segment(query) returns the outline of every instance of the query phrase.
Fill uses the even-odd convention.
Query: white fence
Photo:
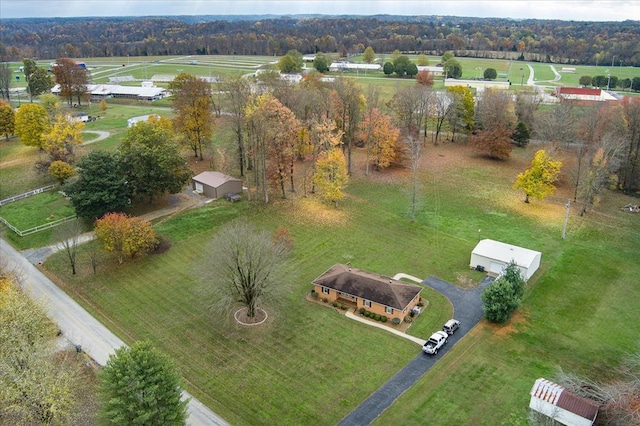
[[[57,226],[65,222],[75,219],[78,216],[74,215],[60,219],[30,228],[26,230],[20,230],[7,221],[7,220],[0,216],[0,222],[4,223],[9,228],[21,237],[27,235],[31,234],[53,227]],[[2,200],[0,200],[0,207],[15,201],[50,190],[57,187],[59,185],[53,184],[40,188]]]
[[[59,185],[53,184],[40,188],[21,194],[2,200],[0,200],[0,207],[2,206],[18,200],[50,190],[58,186]]]
[[[77,218],[76,214],[72,216],[69,216],[58,220],[41,225],[36,226],[23,231],[18,229],[7,221],[2,217],[0,217],[0,222],[4,223],[8,227],[17,234],[22,237],[23,236],[31,234],[53,227],[57,226],[63,223]]]

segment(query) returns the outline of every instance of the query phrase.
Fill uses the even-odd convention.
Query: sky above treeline
[[[640,1],[636,0],[569,0],[559,1],[543,0],[531,1],[433,0],[420,1],[390,0],[324,0],[320,1],[274,0],[257,1],[253,0],[128,0],[0,0],[0,19],[35,17],[78,17],[204,15],[258,15],[262,14],[285,15],[305,14],[348,15],[374,15],[378,14],[401,15],[426,15],[472,17],[492,17],[522,19],[552,19],[580,21],[609,21],[640,20]]]

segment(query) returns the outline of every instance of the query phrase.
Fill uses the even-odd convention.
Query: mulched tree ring
[[[247,314],[248,308],[244,307],[237,310],[234,314],[234,318],[239,325],[248,326],[255,326],[263,324],[268,318],[267,312],[260,308],[256,308],[254,317],[248,317]]]

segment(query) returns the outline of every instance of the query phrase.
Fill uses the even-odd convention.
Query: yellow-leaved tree
[[[530,168],[524,172],[519,174],[514,184],[514,188],[523,190],[525,194],[525,203],[529,203],[529,197],[542,199],[552,194],[555,190],[555,183],[558,179],[562,163],[559,161],[553,161],[545,150],[538,150],[535,155]]]
[[[14,131],[24,145],[41,148],[43,143],[43,135],[50,131],[50,127],[49,120],[46,109],[40,105],[36,104],[25,104],[19,108],[15,116],[15,126]]]
[[[76,121],[65,115],[60,114],[56,116],[55,122],[49,132],[43,134],[42,149],[48,153],[53,161],[61,160],[73,164],[74,146],[83,142],[82,133],[84,127],[84,123],[80,121]]]
[[[343,189],[346,187],[348,180],[347,163],[344,155],[339,148],[332,148],[321,153],[316,162],[316,173],[314,179],[318,194],[327,202],[333,202],[337,207],[337,202],[344,197]]]
[[[102,218],[97,220],[94,231],[97,237],[103,244],[105,249],[116,254],[118,258],[118,262],[122,264],[124,255],[134,257],[139,254],[145,254],[155,249],[158,243],[158,239],[154,230],[149,222],[136,217],[131,217],[122,213],[107,213]]]
[[[75,174],[75,170],[72,166],[65,162],[60,160],[57,160],[52,162],[48,169],[48,173],[53,177],[58,180],[61,185],[69,178]]]

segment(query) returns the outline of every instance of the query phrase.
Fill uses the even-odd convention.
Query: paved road
[[[0,257],[9,269],[17,272],[22,278],[23,287],[36,299],[44,303],[49,317],[55,322],[66,337],[73,345],[80,345],[85,352],[101,365],[105,364],[110,354],[125,344],[52,282],[24,257],[4,240],[0,238]],[[184,398],[191,398],[188,408],[189,416],[187,424],[195,426],[228,425],[225,421],[184,391]]]
[[[483,318],[482,303],[480,297],[482,290],[491,283],[493,279],[485,277],[477,288],[465,290],[434,277],[429,277],[422,283],[441,293],[450,300],[454,308],[454,317],[461,322],[460,328],[454,335],[450,336],[445,347],[440,350],[438,354],[430,356],[420,352],[413,360],[370,396],[358,407],[339,422],[339,426],[356,426],[369,425],[403,393],[408,389],[440,359],[452,347],[461,339]]]

